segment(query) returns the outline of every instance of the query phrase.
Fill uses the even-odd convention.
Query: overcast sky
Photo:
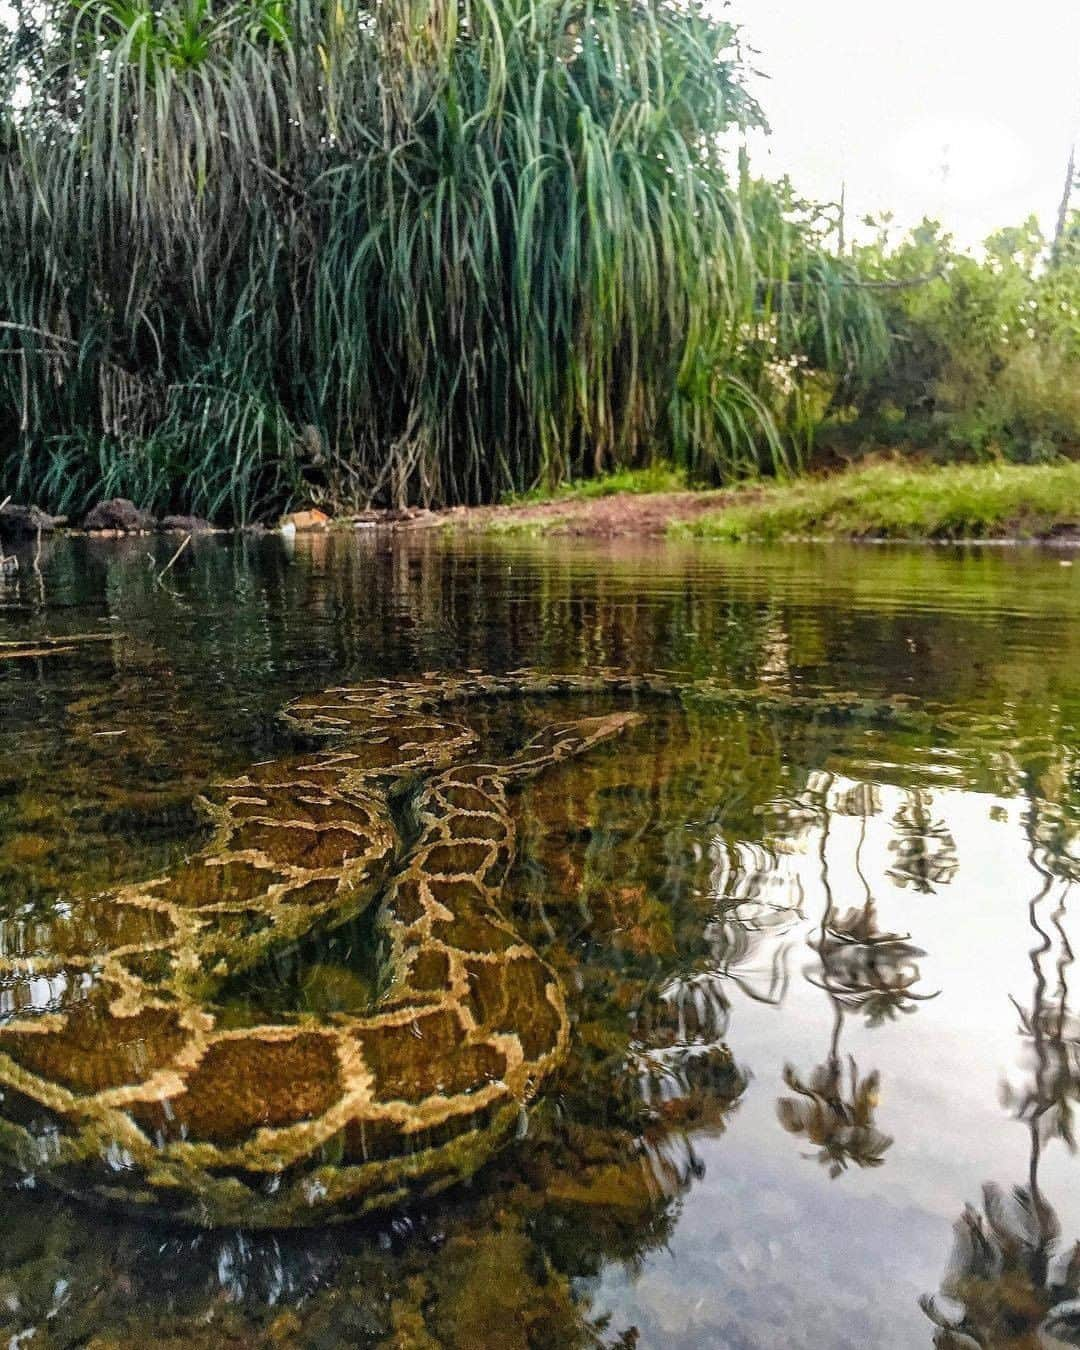
[[[891,207],[902,224],[916,223],[925,213],[940,218],[962,243],[976,243],[997,226],[1018,223],[1033,210],[1050,229],[1062,194],[1069,144],[1080,128],[1080,0],[843,0],[732,0],[727,15],[743,25],[743,38],[757,50],[755,65],[770,78],[755,82],[774,134],[753,148],[755,166],[771,175],[787,172],[804,195],[834,201],[845,179],[850,217]]]
[[[764,75],[754,85],[773,129],[770,137],[751,143],[757,169],[772,176],[787,172],[805,196],[835,201],[846,180],[849,229],[864,213],[892,209],[899,223],[910,226],[927,214],[942,220],[962,244],[976,244],[995,227],[1018,223],[1034,211],[1049,232],[1060,200],[1070,142],[1080,134],[1080,0],[833,0],[731,0],[725,12],[742,25],[744,42],[756,49],[754,64]]]

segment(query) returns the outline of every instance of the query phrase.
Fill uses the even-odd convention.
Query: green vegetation
[[[945,466],[931,469],[899,463],[870,465],[831,477],[748,488],[733,494],[726,508],[672,528],[678,534],[725,540],[773,540],[798,537],[867,537],[909,539],[948,539],[1045,536],[1064,528],[1080,530],[1080,462],[1064,462],[1051,465],[1023,466],[997,464]]]
[[[659,447],[695,477],[729,478],[799,466],[824,388],[851,388],[886,347],[873,307],[849,281],[855,269],[822,251],[820,229],[793,222],[789,194],[753,180],[720,150],[723,133],[760,123],[733,28],[691,0],[631,0],[613,7],[574,0],[345,1],[330,7],[313,0],[53,0],[35,31],[19,30],[7,60],[28,52],[0,112],[0,491],[73,512],[95,497],[125,492],[147,507],[180,507],[242,521],[301,495],[338,505],[470,502],[654,461]]]
[[[867,279],[883,285],[879,297],[891,336],[891,359],[868,380],[856,405],[836,409],[821,439],[843,450],[892,446],[925,450],[938,458],[1003,458],[1034,464],[1080,450],[1080,213],[1073,212],[1053,246],[1044,239],[1033,219],[990,236],[979,259],[959,251],[934,222],[926,222],[892,249],[887,228],[881,228],[875,244],[855,250],[858,266]]]
[[[195,511],[222,523],[266,517],[299,499],[338,508],[489,502],[571,484],[576,494],[677,477],[705,485],[783,475],[890,446],[943,458],[1046,462],[1080,448],[1080,216],[1067,214],[1051,248],[1031,224],[995,235],[980,258],[960,253],[932,222],[895,244],[883,226],[875,243],[843,248],[836,208],[799,201],[789,184],[760,181],[725,145],[764,116],[748,92],[739,31],[695,0],[381,0],[373,7],[358,0],[21,0],[0,16],[0,494],[75,516],[95,500],[125,494],[149,509]]]
[[[569,500],[588,500],[606,497],[621,493],[637,495],[683,491],[689,487],[686,473],[665,462],[644,468],[618,470],[595,477],[564,482],[553,489],[538,486],[524,493],[508,494],[504,499],[505,504],[514,505],[553,503]]]

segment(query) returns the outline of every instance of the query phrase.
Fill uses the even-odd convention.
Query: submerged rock
[[[93,531],[100,530],[114,530],[133,533],[155,529],[157,522],[152,514],[137,507],[129,499],[115,498],[98,504],[84,517],[83,528]]]
[[[8,503],[0,508],[0,535],[17,538],[34,537],[38,532],[50,534],[63,519],[52,517],[34,505],[26,506]]]

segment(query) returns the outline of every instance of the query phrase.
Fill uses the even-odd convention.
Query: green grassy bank
[[[1040,538],[1080,531],[1080,461],[1031,466],[991,464],[926,467],[881,463],[828,477],[751,487],[730,493],[723,508],[671,526],[672,534],[722,540],[777,540],[795,538],[886,538],[916,540],[1008,538]]]
[[[538,487],[527,492],[506,494],[502,499],[503,505],[555,505],[565,502],[597,499],[624,493],[635,495],[653,494],[688,490],[689,485],[686,473],[672,465],[662,463],[638,469],[621,469],[595,477],[569,480],[554,489]]]

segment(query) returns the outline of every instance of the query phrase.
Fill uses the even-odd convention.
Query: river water
[[[168,542],[59,540],[0,589],[0,642],[28,646],[72,634],[68,651],[0,661],[0,956],[53,953],[92,919],[95,894],[179,863],[203,838],[193,800],[213,780],[289,750],[274,713],[288,697],[355,679],[443,670],[665,670],[700,686],[684,703],[640,702],[644,720],[623,738],[536,779],[517,800],[520,852],[505,910],[562,976],[574,1023],[571,1059],[512,1145],[465,1187],[383,1219],[303,1233],[196,1232],[92,1209],[54,1194],[42,1175],[0,1172],[0,1346],[44,1346],[739,1347],[1046,1346],[1080,1344],[1080,1174],[1074,1136],[1080,1093],[1080,920],[1080,567],[1054,551],[805,547],[778,550],[622,542],[385,540],[368,537],[197,539],[162,577]],[[367,997],[370,932],[360,923],[276,958],[230,995],[234,1002],[332,1012]],[[486,714],[485,732],[506,744],[551,715],[540,704]],[[57,992],[41,980],[28,992],[0,986],[0,1018],[50,1011]]]

